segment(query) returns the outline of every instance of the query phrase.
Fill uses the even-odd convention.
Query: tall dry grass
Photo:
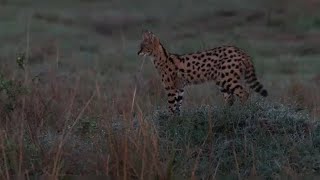
[[[152,179],[156,177],[164,180],[168,175],[166,161],[162,161],[159,148],[157,132],[151,122],[145,120],[145,115],[141,109],[138,102],[133,102],[134,88],[132,87],[120,94],[113,92],[111,88],[106,85],[102,86],[98,81],[94,83],[90,82],[94,78],[94,73],[88,72],[76,77],[62,77],[57,72],[58,66],[53,65],[49,73],[41,77],[33,77],[27,66],[22,70],[7,71],[2,80],[10,81],[10,92],[2,91],[0,105],[1,122],[0,133],[1,146],[0,172],[2,179],[14,179],[18,177],[28,179],[40,176],[57,179],[65,175],[99,175],[124,179]],[[13,93],[14,99],[10,99],[9,93]]]

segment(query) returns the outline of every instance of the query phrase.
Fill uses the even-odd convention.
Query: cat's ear
[[[152,39],[152,35],[153,33],[149,31],[144,29],[143,31],[142,29],[142,36],[143,40],[151,40]]]
[[[153,42],[155,44],[159,44],[160,42],[159,38],[157,37],[153,34],[151,34],[151,42]]]

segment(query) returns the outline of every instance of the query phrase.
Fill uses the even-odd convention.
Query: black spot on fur
[[[231,85],[232,84],[228,84],[226,87],[226,88],[229,93]]]
[[[255,89],[259,84],[259,82],[256,82],[256,83],[250,86],[250,88]]]
[[[226,83],[226,81],[224,81],[222,82],[222,86],[223,88]]]
[[[241,85],[237,84],[239,85],[236,85],[235,87],[231,89],[231,93],[234,93],[235,90],[239,88],[242,88]]]
[[[252,77],[252,79],[247,81],[247,83],[251,84],[252,83],[258,80],[257,79],[255,76],[253,79]]]
[[[183,97],[182,96],[178,96],[176,99],[176,101],[179,101],[183,99]]]
[[[256,89],[254,90],[259,93],[263,87],[260,83]]]
[[[266,90],[262,90],[260,94],[264,97],[267,97],[268,96],[268,92]]]
[[[224,93],[229,92],[227,90],[223,88],[224,89],[220,89],[220,92]]]
[[[172,104],[176,101],[174,100],[168,100],[169,105],[170,104]]]

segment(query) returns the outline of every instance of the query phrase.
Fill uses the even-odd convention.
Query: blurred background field
[[[67,175],[100,175],[123,179],[161,179],[186,178],[205,179],[224,176],[247,178],[251,176],[274,177],[319,174],[320,168],[319,144],[320,134],[317,124],[320,112],[320,0],[228,0],[224,1],[212,0],[195,1],[191,0],[136,1],[122,0],[68,0],[64,1],[18,0],[0,0],[0,91],[1,125],[0,130],[1,180],[17,175],[29,178],[43,175],[55,178],[63,178]],[[142,60],[137,54],[143,28],[154,32],[170,52],[182,54],[223,45],[235,45],[247,51],[253,58],[258,77],[268,90],[270,95],[265,101],[254,94],[246,107],[224,108],[221,95],[213,83],[188,87],[183,104],[185,111],[181,117],[169,117],[165,115],[166,99],[160,80],[152,63],[146,60],[141,75],[139,71]],[[20,67],[16,60],[22,53],[25,57]],[[261,133],[250,131],[252,127],[261,129]],[[248,152],[243,151],[248,147]]]

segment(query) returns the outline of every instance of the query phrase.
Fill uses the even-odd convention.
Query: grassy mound
[[[280,104],[259,101],[250,103],[244,106],[236,105],[232,107],[202,107],[194,111],[185,112],[180,116],[171,118],[160,112],[154,120],[158,123],[158,128],[163,148],[168,150],[172,158],[170,167],[172,174],[178,174],[184,176],[194,176],[204,178],[222,176],[241,177],[256,176],[273,178],[284,176],[296,176],[310,174],[319,174],[320,170],[320,129],[317,123],[312,122],[306,113]]]

